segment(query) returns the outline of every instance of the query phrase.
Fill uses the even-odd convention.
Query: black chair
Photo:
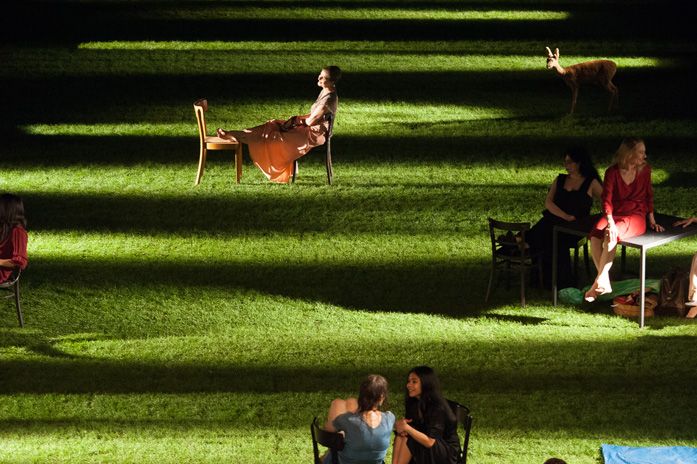
[[[576,244],[574,248],[573,266],[573,270],[574,274],[573,277],[574,281],[578,283],[578,279],[579,275],[578,272],[579,250],[581,248],[583,248],[584,257],[584,261],[586,276],[590,276],[590,267],[589,256],[588,241],[587,237],[582,237]]]
[[[21,274],[21,269],[17,268],[12,272],[10,277],[7,281],[0,283],[0,290],[9,292],[9,294],[3,297],[10,298],[14,297],[17,315],[20,327],[24,327],[24,322],[23,315],[21,307],[20,299],[19,282]]]
[[[508,277],[511,272],[519,272],[520,279],[521,306],[525,307],[525,275],[527,269],[537,266],[540,288],[543,288],[543,284],[541,252],[531,251],[527,246],[525,239],[525,234],[530,228],[530,223],[518,223],[502,222],[488,217],[492,251],[492,261],[489,281],[485,301],[488,302],[496,269],[504,268]],[[511,280],[507,279],[507,283],[509,286]]]
[[[470,414],[469,408],[457,402],[451,400],[447,400],[449,405],[456,417],[459,424],[461,424],[464,430],[464,436],[461,448],[461,454],[459,457],[461,464],[466,464],[469,441],[473,418]]]
[[[345,443],[343,434],[338,432],[331,432],[320,428],[317,422],[318,418],[315,416],[310,427],[313,445],[314,460],[314,464],[322,464],[319,451],[318,444],[329,448],[333,464],[339,464],[338,451],[343,450]]]
[[[328,123],[328,133],[327,131],[325,142],[322,146],[325,150],[325,162],[328,184],[331,185],[333,178],[333,171],[331,155],[331,141],[333,134],[333,129],[335,117],[333,113],[325,113],[324,118]],[[296,159],[293,166],[292,182],[296,181],[298,170],[298,159]]]

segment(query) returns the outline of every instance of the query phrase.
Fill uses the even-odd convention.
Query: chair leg
[[[577,245],[574,249],[573,266],[573,271],[572,275],[573,279],[577,284],[578,281],[578,266],[579,252],[579,248]]]
[[[201,146],[200,153],[198,169],[195,181],[195,185],[199,185],[202,177],[205,166],[207,152],[205,147]]]
[[[333,184],[332,183],[333,177],[333,171],[331,155],[331,150],[329,146],[327,148],[325,160],[327,175],[327,180],[329,185]]]
[[[235,150],[235,157],[236,177],[236,181],[238,185],[241,180],[242,175],[243,153],[242,148],[242,144],[240,143]]]
[[[588,241],[585,242],[583,246],[584,258],[585,269],[587,278],[591,275],[590,263],[589,258],[589,254]]]
[[[521,302],[521,306],[525,308],[525,267],[521,263],[520,268],[520,284]]]
[[[294,183],[295,183],[297,175],[298,169],[298,161],[297,159],[293,161],[292,173],[292,177],[291,182]]]
[[[17,281],[14,286],[15,301],[18,320],[20,328],[24,328],[24,321],[21,307],[19,289],[19,282]]]

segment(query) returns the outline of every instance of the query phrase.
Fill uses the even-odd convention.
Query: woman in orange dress
[[[225,139],[237,141],[248,145],[250,156],[255,164],[271,182],[286,183],[291,179],[294,161],[307,153],[314,147],[324,144],[329,129],[329,125],[324,116],[328,113],[336,114],[338,107],[338,98],[336,90],[336,84],[341,76],[341,70],[336,66],[329,66],[322,69],[318,77],[318,85],[322,89],[317,99],[311,108],[309,113],[305,115],[294,116],[285,121],[276,119],[270,120],[259,126],[243,130],[229,130],[217,129],[218,136]]]

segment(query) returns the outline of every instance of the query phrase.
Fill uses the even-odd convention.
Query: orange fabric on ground
[[[269,120],[265,124],[249,129],[244,130],[245,135],[241,141],[248,144],[250,156],[254,162],[271,182],[286,183],[291,179],[294,161],[307,153],[314,147],[324,144],[328,130],[328,125],[327,121],[311,127],[299,126],[282,133],[280,129],[283,120]]]

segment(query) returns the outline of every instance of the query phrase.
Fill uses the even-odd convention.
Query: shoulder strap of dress
[[[564,188],[565,178],[566,180],[567,175],[565,174],[559,174],[557,178],[557,191],[558,191]]]
[[[588,189],[589,189],[591,184],[594,179],[595,178],[590,177],[586,177],[579,190],[585,193],[587,193]]]

